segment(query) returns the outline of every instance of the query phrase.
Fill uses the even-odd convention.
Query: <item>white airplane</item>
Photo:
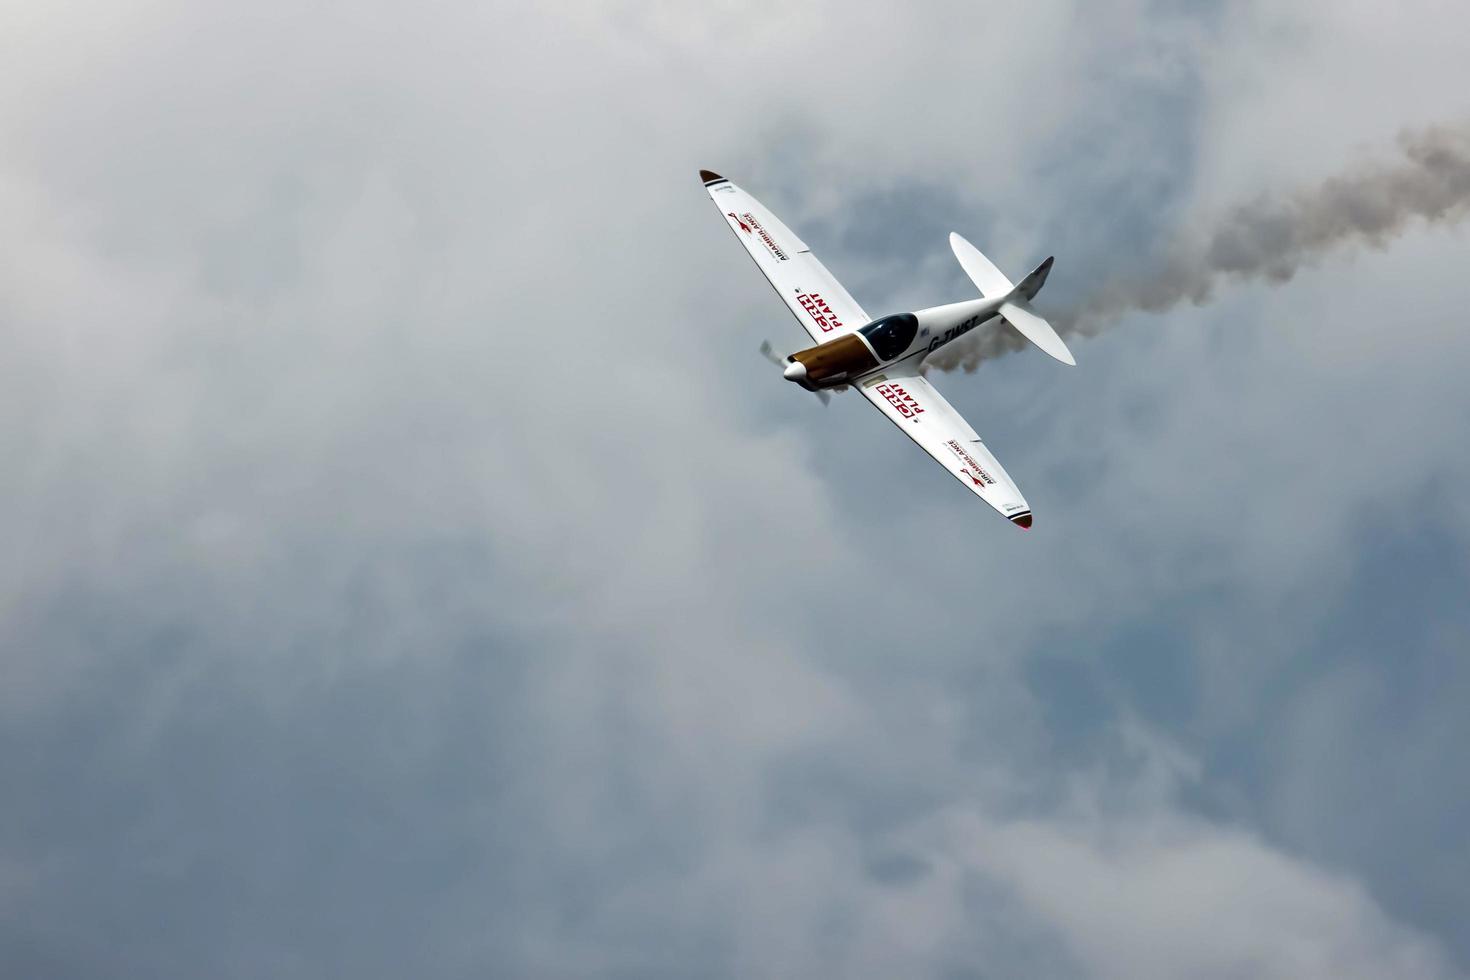
[[[1044,284],[1054,259],[1048,258],[1017,285],[1010,281],[968,241],[953,232],[949,241],[960,264],[979,289],[982,298],[872,320],[799,238],[749,194],[715,172],[699,171],[707,191],[751,257],[817,345],[778,359],[766,343],[762,348],[783,370],[784,377],[827,400],[827,392],[852,386],[966,487],[1014,524],[1026,530],[1032,526],[1032,512],[1017,487],[971,427],[929,383],[920,371],[925,357],[994,317],[1001,317],[1044,352],[1066,364],[1076,365],[1071,353],[1052,327],[1028,305]]]

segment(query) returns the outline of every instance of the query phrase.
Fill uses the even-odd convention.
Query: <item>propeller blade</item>
[[[776,366],[785,369],[788,363],[776,353],[772,344],[767,340],[762,342],[759,349],[762,354]],[[819,391],[813,392],[824,406],[830,405],[831,396],[828,391]]]

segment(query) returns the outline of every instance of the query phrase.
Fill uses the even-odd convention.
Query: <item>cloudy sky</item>
[[[1074,347],[1075,371],[1028,350],[934,379],[1005,463],[1038,515],[1029,534],[1003,523],[850,394],[823,408],[779,378],[755,348],[804,339],[720,221],[695,176],[701,166],[733,177],[785,218],[875,315],[973,296],[944,239],[957,229],[1013,273],[1059,256],[1041,306],[1074,301],[1226,211],[1395,155],[1401,131],[1466,121],[1470,15],[1461,2],[1270,2],[836,3],[193,3],[8,1],[0,14],[0,974],[47,978],[422,977],[1445,978],[1470,976],[1470,503],[1469,223],[1412,224],[1391,244],[1326,252],[1287,283],[1226,282],[1210,305],[1128,317]]]

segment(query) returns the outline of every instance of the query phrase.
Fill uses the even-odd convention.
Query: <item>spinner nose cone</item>
[[[1033,518],[1030,512],[1014,515],[1010,519],[1014,524],[1023,529],[1030,529],[1032,526]]]
[[[805,365],[799,361],[792,361],[784,368],[783,375],[787,380],[795,382],[800,382],[806,379],[807,375],[807,369]]]

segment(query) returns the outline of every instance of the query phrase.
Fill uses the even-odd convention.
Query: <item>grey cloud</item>
[[[1262,372],[1255,415],[1235,412],[1239,388],[1203,401],[1197,351],[1156,352],[1120,336],[1117,359],[1157,356],[1157,378],[1084,379],[1067,414],[1038,406],[1026,375],[953,393],[1048,510],[1031,538],[991,525],[853,402],[818,411],[763,375],[754,325],[785,321],[701,197],[692,170],[724,160],[760,175],[774,134],[796,128],[814,173],[865,174],[900,187],[945,174],[929,196],[951,208],[983,192],[1045,202],[1023,162],[1039,132],[1114,111],[1094,72],[1173,46],[1176,23],[1138,37],[1157,5],[1119,3],[1079,32],[1083,7],[975,8],[711,10],[708,18],[644,5],[509,12],[490,7],[311,9],[115,8],[80,38],[64,16],[37,21],[48,55],[9,63],[35,82],[0,95],[11,145],[0,188],[17,219],[0,229],[5,340],[0,578],[0,771],[15,797],[0,818],[0,955],[9,969],[77,976],[967,976],[1103,977],[1160,960],[1096,937],[1170,908],[1169,939],[1204,971],[1238,966],[1241,954],[1211,941],[1222,917],[1259,962],[1410,962],[1452,977],[1443,934],[1401,925],[1403,904],[1375,905],[1352,877],[1315,870],[1275,841],[1188,815],[1184,795],[1211,789],[1212,772],[1170,743],[1119,726],[1143,696],[1093,710],[1085,750],[1061,751],[1075,697],[1030,681],[1033,656],[1078,656],[1235,575],[1267,592],[1339,552],[1341,516],[1373,490],[1332,502],[1315,535],[1228,531],[1233,495],[1186,421],[1202,422],[1280,472],[1278,490],[1293,505],[1324,495],[1263,433],[1292,402],[1292,376]],[[1252,918],[1249,881],[1202,903],[1159,866],[1214,880],[1220,855],[1271,873],[1273,907],[1314,923],[1300,938]],[[1111,665],[1141,690],[1167,651],[1123,637]],[[783,184],[770,198],[813,199],[814,214],[841,212],[840,181]],[[813,56],[837,49],[884,50],[883,72]],[[1407,446],[1392,462],[1414,482],[1438,472]],[[1121,898],[1094,908],[1065,894],[1083,879]],[[869,252],[833,223],[837,268]],[[1013,57],[973,55],[1001,32]],[[1188,828],[1153,840],[1138,827]]]

